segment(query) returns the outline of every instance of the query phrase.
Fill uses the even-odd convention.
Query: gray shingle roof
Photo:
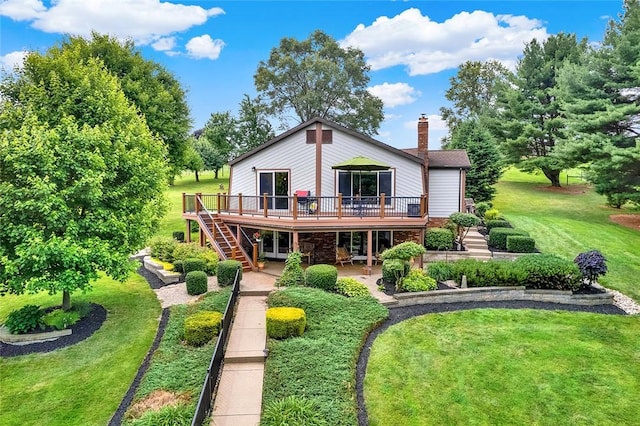
[[[428,154],[429,158],[429,168],[458,168],[469,169],[471,166],[470,161],[465,150],[429,150]],[[418,152],[417,148],[410,148],[408,149],[403,149],[403,151],[414,156],[418,156]]]

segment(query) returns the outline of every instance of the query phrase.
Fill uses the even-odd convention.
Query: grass
[[[215,339],[200,347],[191,347],[182,343],[183,338],[184,322],[187,316],[202,310],[211,310],[223,313],[231,293],[231,288],[226,288],[218,292],[207,293],[198,303],[186,305],[176,305],[171,307],[170,317],[161,342],[139,387],[133,403],[144,399],[154,391],[159,390],[168,391],[180,396],[181,405],[173,408],[167,407],[163,408],[165,414],[173,419],[178,418],[186,418],[190,424],[213,351],[215,344]],[[157,412],[146,411],[139,419],[131,419],[123,423],[128,425],[151,424],[149,418],[158,416]]]
[[[638,273],[640,272],[640,232],[615,224],[608,219],[610,215],[640,213],[639,209],[628,206],[620,210],[606,206],[604,197],[597,194],[591,189],[586,189],[584,193],[572,194],[545,190],[550,186],[544,176],[526,174],[510,168],[497,185],[497,194],[493,205],[516,227],[528,231],[535,240],[537,248],[543,252],[556,254],[572,260],[581,252],[598,249],[606,256],[609,270],[608,274],[599,280],[603,285],[620,291],[640,302],[640,287],[636,285]],[[563,176],[560,181],[566,182]]]
[[[307,317],[307,329],[303,336],[280,341],[268,339],[269,355],[266,362],[263,395],[263,407],[272,406],[276,401],[292,395],[308,400],[317,405],[317,415],[331,425],[357,425],[357,409],[355,393],[355,368],[360,349],[368,332],[388,315],[387,309],[372,298],[348,298],[316,289],[293,287],[273,293],[269,298],[269,306],[291,306],[304,309]]]
[[[75,345],[48,353],[27,355],[10,358],[0,358],[0,411],[2,415],[1,425],[106,425],[123,398],[154,338],[160,313],[160,304],[148,284],[142,277],[133,274],[125,283],[119,283],[107,278],[98,279],[90,293],[72,295],[72,301],[86,301],[100,304],[106,308],[108,314],[103,326],[89,338]],[[37,304],[43,307],[59,305],[62,299],[61,295],[52,296],[42,293],[34,295],[7,295],[1,298],[0,313],[0,322],[4,321],[9,312],[28,304]]]
[[[193,172],[183,172],[183,174],[176,177],[174,184],[168,188],[166,195],[168,206],[168,210],[161,222],[155,235],[172,236],[173,231],[185,231],[185,221],[182,217],[182,193],[192,194],[197,192],[208,193],[228,192],[230,168],[226,165],[219,173],[219,178],[215,180],[213,171],[202,172],[199,175],[200,182],[196,182]],[[224,184],[225,192],[219,189],[220,184]]]
[[[420,316],[393,326],[376,338],[370,355],[365,383],[365,391],[370,425],[492,424],[511,425],[573,425],[636,424],[640,416],[640,406],[637,402],[640,395],[640,347],[638,343],[640,317],[528,310],[496,310],[488,309]]]

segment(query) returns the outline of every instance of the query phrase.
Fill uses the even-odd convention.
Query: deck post
[[[268,213],[267,196],[267,192],[263,193],[263,209],[264,217],[268,217]]]
[[[236,258],[236,255],[237,249],[236,245],[233,245],[232,248],[232,253],[231,255],[233,260],[237,259]]]
[[[239,215],[242,216],[243,214],[243,202],[242,193],[239,193],[238,196],[238,203]]]
[[[191,242],[191,230],[190,232],[191,226],[191,221],[192,220],[188,219],[186,221],[186,242],[189,243]]]
[[[380,200],[380,218],[384,218],[385,216],[385,193],[381,193]],[[369,266],[371,266],[370,264]]]
[[[218,214],[220,214],[221,210],[221,194],[219,193],[217,193],[217,206]]]
[[[186,211],[186,193],[183,192],[182,195],[182,212],[185,213]]]
[[[426,213],[426,199],[424,193],[421,197],[420,208],[420,216],[424,218],[424,217]]]
[[[201,206],[200,202],[202,193],[196,193],[195,196],[195,212],[197,216],[200,212]]]
[[[339,219],[343,218],[342,217],[342,193],[338,193],[338,199],[337,214]]]
[[[254,265],[257,265],[258,253],[258,243],[254,242],[252,245],[253,247],[252,260]]]
[[[293,204],[292,208],[293,212],[293,220],[296,220],[298,217],[298,198],[297,194],[294,193],[293,200]]]

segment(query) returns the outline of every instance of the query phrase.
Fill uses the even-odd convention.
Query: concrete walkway
[[[488,248],[487,242],[484,236],[477,231],[476,227],[470,229],[468,233],[464,239],[464,243],[469,253],[469,257],[474,259],[483,260],[490,260],[492,257],[492,252]]]

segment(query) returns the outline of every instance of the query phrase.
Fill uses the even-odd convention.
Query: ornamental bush
[[[496,249],[501,250],[506,250],[507,236],[514,235],[529,236],[528,232],[512,228],[493,228],[489,233],[488,245]]]
[[[427,274],[431,277],[438,282],[443,282],[449,280],[454,279],[453,272],[453,263],[449,262],[442,261],[438,261],[432,263],[427,266]]]
[[[202,259],[198,258],[188,258],[184,259],[182,267],[184,273],[189,273],[193,271],[204,271],[206,266],[206,262]]]
[[[506,246],[508,252],[521,253],[531,253],[535,252],[535,240],[529,237],[518,235],[508,235],[507,238],[507,242]]]
[[[276,281],[276,286],[299,286],[304,284],[304,272],[301,265],[302,261],[302,254],[298,251],[294,251],[287,256],[285,263],[285,267],[280,277]]]
[[[174,259],[173,254],[174,249],[180,244],[173,238],[161,236],[157,236],[150,239],[149,246],[151,250],[151,256],[166,262],[173,262]]]
[[[208,279],[206,273],[203,271],[191,271],[186,274],[186,287],[188,295],[198,295],[206,293],[208,289]]]
[[[485,226],[488,231],[492,230],[491,229],[500,227],[501,228],[513,228],[511,224],[508,221],[499,219],[494,219],[496,220],[489,220],[485,222]]]
[[[475,211],[476,213],[480,218],[484,218],[485,212],[493,207],[493,203],[488,201],[483,201],[485,202],[480,202],[476,204],[475,205]]]
[[[217,275],[218,285],[222,287],[229,286],[233,285],[237,271],[239,271],[238,278],[239,283],[242,279],[242,265],[240,261],[234,260],[225,260],[217,263]]]
[[[183,261],[181,260],[175,260],[173,263],[173,271],[176,272],[183,273],[184,271],[183,265]]]
[[[174,239],[179,242],[181,242],[181,243],[185,241],[185,235],[184,231],[175,231],[172,233],[173,239]]]
[[[387,283],[395,285],[400,278],[404,277],[409,271],[410,267],[409,263],[399,259],[387,259],[383,261],[382,268],[382,272],[383,280]]]
[[[306,325],[306,316],[303,309],[292,307],[275,307],[273,308],[269,308],[266,313],[266,324],[267,334],[270,338],[279,339],[284,339],[295,336],[301,336],[304,332]]]
[[[216,275],[219,258],[217,254],[211,249],[199,246],[197,243],[181,243],[176,245],[173,251],[174,266],[176,261],[183,261],[190,258],[195,258],[200,259],[206,263],[203,269],[209,275]]]
[[[42,322],[47,326],[60,330],[66,329],[79,321],[81,317],[79,312],[71,310],[72,311],[65,311],[61,309],[56,309],[46,314],[42,319]]]
[[[544,254],[540,255],[529,255],[521,256],[513,262],[514,267],[519,268],[526,274],[526,278],[522,284],[529,288],[540,289],[575,290],[580,287],[581,281],[581,274],[577,265],[572,262],[550,254]]]
[[[219,333],[220,328],[223,317],[223,313],[212,311],[201,311],[186,318],[184,324],[184,337],[187,344],[191,346],[201,346],[210,341],[213,337]]]
[[[7,329],[13,334],[24,334],[39,327],[42,327],[42,318],[44,313],[39,306],[28,304],[19,309],[10,312],[4,324]]]
[[[574,262],[578,267],[583,277],[586,281],[588,285],[590,285],[596,282],[599,276],[604,276],[608,271],[606,263],[606,259],[602,253],[597,250],[592,250],[592,251],[580,253],[574,260]]]
[[[509,261],[492,261],[486,262],[474,259],[466,259],[452,263],[452,274],[453,278],[457,283],[461,283],[463,274],[467,277],[467,286],[472,287],[503,286],[516,286],[521,285],[525,277],[521,269],[513,267],[513,262]]]
[[[428,228],[426,234],[425,241],[425,245],[427,249],[432,250],[449,250],[453,249],[455,236],[450,229],[442,228]]]
[[[426,249],[420,244],[416,243],[412,241],[407,241],[396,245],[384,251],[381,256],[382,260],[391,259],[398,259],[406,261],[421,256],[426,253]]]
[[[406,276],[399,281],[397,286],[399,291],[415,292],[435,290],[437,288],[437,284],[435,280],[427,275],[422,269],[412,269]]]
[[[497,209],[493,209],[493,208],[486,211],[484,217],[485,221],[495,220],[499,220],[501,216],[499,211]]]
[[[312,265],[307,268],[305,274],[305,282],[307,286],[322,289],[327,291],[331,291],[335,290],[338,273],[336,266],[325,264],[318,264],[316,265]]]
[[[462,245],[465,238],[470,228],[479,224],[480,220],[475,214],[469,213],[463,213],[458,212],[452,213],[449,217],[449,221],[455,224],[457,228],[455,232],[457,237],[458,243]]]
[[[348,297],[354,297],[369,296],[369,291],[365,284],[362,283],[351,277],[343,277],[336,280],[336,290],[338,293]]]

